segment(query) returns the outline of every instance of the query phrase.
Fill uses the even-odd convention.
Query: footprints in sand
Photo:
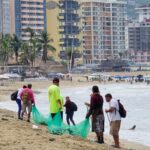
[[[50,143],[51,142],[56,141],[56,139],[54,138],[49,138]]]
[[[9,121],[9,119],[5,118],[1,118],[2,121]]]

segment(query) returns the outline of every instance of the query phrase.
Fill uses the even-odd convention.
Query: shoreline
[[[32,123],[28,123],[24,121],[17,120],[16,117],[16,113],[5,109],[0,109],[0,124],[1,122],[0,130],[1,134],[0,149],[5,149],[9,150],[18,149],[30,149],[34,147],[35,150],[45,149],[48,150],[60,150],[60,148],[66,150],[64,149],[73,150],[88,150],[86,149],[95,150],[116,150],[110,146],[112,142],[112,140],[109,135],[105,135],[105,140],[106,144],[101,145],[94,142],[93,142],[95,138],[95,134],[91,133],[89,134],[88,138],[84,140],[84,139],[77,137],[68,135],[64,135],[60,136],[50,134],[45,126],[39,125],[37,130],[32,128]],[[149,150],[150,148],[150,147],[140,144],[121,139],[121,144],[122,148],[119,150],[125,150],[123,149],[130,150]]]

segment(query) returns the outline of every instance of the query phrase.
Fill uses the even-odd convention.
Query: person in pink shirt
[[[31,111],[32,109],[32,104],[35,105],[35,101],[33,91],[31,90],[32,88],[32,84],[29,84],[27,88],[23,90],[21,94],[22,106],[22,120],[24,115],[24,112],[25,114],[27,108],[28,112],[27,110],[28,118],[27,122],[30,122]]]

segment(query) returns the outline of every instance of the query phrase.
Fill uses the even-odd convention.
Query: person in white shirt
[[[115,145],[113,145],[113,147],[118,148],[120,148],[119,139],[119,132],[121,124],[121,117],[119,113],[119,105],[118,101],[113,99],[111,94],[107,94],[105,95],[106,101],[107,102],[109,103],[109,109],[106,109],[105,112],[108,113],[109,113],[110,127],[110,133],[113,137]]]
[[[16,102],[18,106],[18,119],[22,119],[21,116],[22,105],[21,102],[21,94],[23,90],[23,89],[28,88],[24,85],[22,88],[18,89],[17,98]]]

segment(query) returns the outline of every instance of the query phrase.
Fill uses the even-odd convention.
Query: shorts
[[[26,108],[28,110],[28,114],[30,114],[32,110],[32,102],[29,100],[25,102],[23,102],[22,107],[22,111],[23,113],[26,112]]]
[[[118,121],[111,121],[110,126],[110,134],[113,136],[119,136],[119,132],[121,124],[121,120],[116,120]]]
[[[104,132],[104,115],[96,115],[98,116],[94,116],[92,120],[92,131],[97,133]]]

